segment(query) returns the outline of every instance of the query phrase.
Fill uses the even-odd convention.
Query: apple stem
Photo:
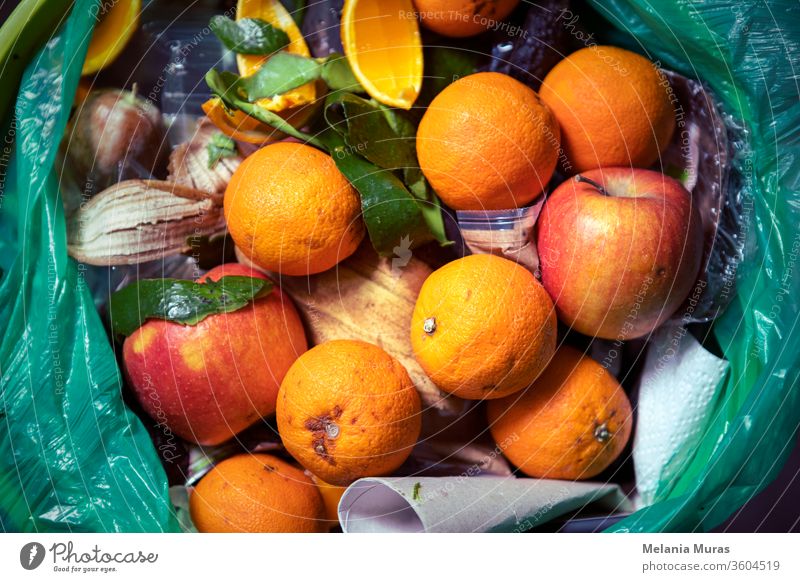
[[[575,180],[579,182],[583,182],[589,184],[598,190],[601,194],[605,196],[609,196],[609,194],[602,185],[595,181],[579,174],[575,176]]]

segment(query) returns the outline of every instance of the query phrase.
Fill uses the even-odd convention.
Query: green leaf
[[[481,58],[479,53],[443,46],[425,47],[424,59],[425,73],[420,97],[417,102],[418,105],[426,105],[447,86],[458,79],[477,72]]]
[[[212,68],[206,75],[205,80],[212,92],[223,98],[224,103],[227,97],[238,97],[237,84],[239,81],[239,76],[229,71],[218,71]],[[233,107],[231,109],[235,110],[237,108]],[[228,106],[226,101],[226,107]]]
[[[325,116],[330,125],[343,136],[350,148],[373,163],[384,169],[402,169],[418,166],[415,141],[416,130],[413,124],[399,112],[371,101],[366,100],[351,93],[338,93],[327,96],[325,107]]]
[[[440,200],[428,183],[420,169],[416,168],[408,168],[404,173],[404,180],[412,194],[419,199],[419,203],[423,216],[429,229],[436,240],[443,246],[447,246],[454,243],[447,238]]]
[[[320,77],[322,65],[313,59],[285,52],[280,52],[268,59],[253,75],[239,79],[237,87],[251,103],[263,98],[267,98],[283,94],[307,83],[316,80]]]
[[[231,157],[237,155],[236,145],[233,139],[219,132],[212,135],[207,147],[209,159],[208,164],[209,169],[213,169],[222,157]]]
[[[290,40],[286,32],[273,26],[261,19],[255,18],[246,18],[235,21],[225,16],[217,15],[211,18],[209,26],[212,31],[220,40],[226,48],[240,54],[253,55],[270,55],[284,48],[289,44]]]
[[[224,71],[220,72],[212,68],[206,75],[205,80],[211,91],[221,99],[226,107],[232,110],[240,110],[254,118],[286,134],[304,142],[309,143],[326,150],[320,140],[298,130],[278,115],[257,105],[250,103],[240,96],[236,88],[238,79],[236,75]]]
[[[416,153],[416,128],[405,112],[390,108],[348,93],[342,93],[328,96],[325,107],[325,118],[332,128],[342,137],[350,152],[361,155],[380,168],[391,170],[403,170],[403,181],[412,195],[416,197],[424,220],[434,238],[442,245],[451,244],[447,238],[439,200],[428,184],[419,168]]]
[[[346,91],[360,93],[366,92],[355,76],[346,57],[338,53],[332,53],[322,63],[321,77],[332,91]]]
[[[330,152],[338,168],[360,194],[363,218],[373,247],[381,256],[393,256],[395,247],[403,245],[403,238],[415,246],[431,240],[431,234],[428,228],[419,203],[408,191],[400,180],[391,171],[380,168],[352,152],[346,143],[342,143]]]
[[[109,309],[113,336],[128,336],[141,326],[147,319],[161,319],[188,325],[195,325],[210,315],[235,311],[244,307],[254,300],[267,295],[272,291],[274,284],[270,280],[240,276],[224,276],[215,282],[210,280],[204,283],[175,279],[143,279],[129,285],[111,295]]]

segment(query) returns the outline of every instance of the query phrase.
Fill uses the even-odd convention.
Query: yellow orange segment
[[[342,43],[349,63],[357,79],[372,98],[384,104],[410,110],[419,94],[422,82],[423,66],[423,55],[418,23],[414,15],[414,10],[411,0],[345,0],[341,25]]]
[[[89,75],[97,72],[113,62],[125,47],[137,28],[141,9],[141,0],[119,0],[114,3],[103,3],[96,15],[99,21],[95,27],[87,52],[82,71],[82,75]]]
[[[281,139],[286,135],[264,124],[240,111],[230,111],[225,108],[222,102],[217,96],[205,102],[202,106],[203,110],[216,127],[226,135],[236,140],[254,144],[264,144]]]
[[[238,0],[236,15],[237,20],[245,18],[258,18],[284,31],[288,35],[290,42],[285,50],[290,53],[308,57],[312,56],[303,36],[292,17],[278,0]],[[259,100],[256,104],[270,111],[280,111],[314,102],[317,96],[317,87],[313,81],[284,94]],[[237,64],[240,76],[246,77],[255,74],[264,63],[268,60],[269,56],[249,55],[239,55],[237,57]]]

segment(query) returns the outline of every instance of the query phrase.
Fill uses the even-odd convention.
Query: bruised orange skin
[[[215,445],[227,440],[259,419],[274,413],[279,386],[290,366],[308,347],[302,324],[294,305],[276,286],[271,294],[238,311],[210,316],[193,327],[162,320],[150,320],[126,339],[123,348],[123,358],[128,378],[139,401],[149,415],[184,439],[203,445]],[[231,263],[213,269],[198,281],[217,280],[225,275],[241,275],[267,279],[264,275],[243,265]]]

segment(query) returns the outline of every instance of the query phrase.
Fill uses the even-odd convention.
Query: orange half
[[[82,75],[90,75],[111,64],[123,50],[138,27],[139,16],[141,9],[141,0],[119,0],[116,2],[102,3],[97,14],[99,21],[94,30],[87,52],[82,71]]]
[[[230,111],[225,108],[221,99],[216,96],[203,103],[202,108],[206,115],[223,134],[236,140],[259,145],[282,139],[285,135],[264,124],[240,111]]]
[[[239,110],[228,110],[219,97],[213,97],[202,105],[202,109],[215,126],[226,135],[236,140],[254,144],[262,145],[283,139],[288,136],[278,130]],[[306,125],[319,108],[320,101],[311,104],[285,110],[277,113],[282,118],[296,128],[300,128]]]
[[[383,104],[404,109],[411,109],[421,90],[423,70],[423,55],[419,27],[411,0],[345,0],[343,9],[341,26],[342,42],[348,61],[356,77],[369,95]]]
[[[292,17],[278,0],[238,0],[236,15],[237,20],[245,18],[258,18],[284,31],[288,35],[290,42],[284,51],[310,58],[311,53],[301,32]],[[308,104],[314,102],[317,96],[316,82],[310,82],[284,94],[258,100],[257,104],[267,110],[275,112]],[[255,74],[270,56],[266,56],[237,54],[237,65],[240,75],[246,77]]]

